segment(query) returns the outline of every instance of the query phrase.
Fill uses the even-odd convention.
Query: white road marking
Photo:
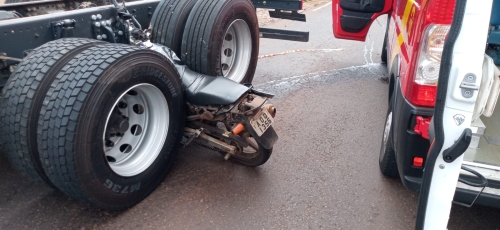
[[[332,2],[328,2],[328,3],[320,7],[316,8],[310,11],[314,11],[312,12],[317,11],[323,8],[332,4]]]

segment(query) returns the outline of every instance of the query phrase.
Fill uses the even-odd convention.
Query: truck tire
[[[204,0],[197,2],[189,16],[184,32],[182,45],[181,58],[189,68],[201,73],[214,76],[223,76],[240,83],[251,83],[257,66],[259,47],[259,27],[255,9],[252,3],[248,0]]]
[[[379,158],[379,165],[382,175],[389,177],[394,178],[398,177],[398,172],[396,160],[395,153],[393,146],[393,140],[392,142],[393,137],[392,116],[392,103],[390,103],[387,114],[386,118],[386,122],[384,127],[384,131],[382,137],[380,153]]]
[[[181,79],[173,64],[156,52],[138,47],[116,44],[104,44],[87,49],[68,62],[51,87],[44,101],[39,121],[38,136],[40,155],[46,174],[56,187],[73,198],[87,202],[102,209],[119,210],[131,207],[145,198],[161,183],[168,172],[177,153],[176,148],[181,138],[185,115],[185,107]]]
[[[190,13],[197,0],[162,0],[157,7],[152,17],[151,22],[152,29],[151,42],[160,44],[170,48],[180,57],[183,32]]]
[[[26,176],[37,182],[44,182],[50,186],[52,184],[45,174],[42,168],[37,147],[37,125],[39,114],[43,101],[48,90],[54,79],[66,62],[88,47],[94,46],[99,41],[90,39],[78,38],[68,38],[49,42],[35,49],[20,63],[10,77],[4,89],[4,99],[0,109],[0,140],[11,164],[19,171]]]

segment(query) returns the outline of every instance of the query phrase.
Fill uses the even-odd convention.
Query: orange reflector
[[[421,157],[414,157],[413,162],[413,166],[416,167],[423,167],[424,159]]]
[[[234,135],[238,135],[240,132],[244,130],[244,125],[240,123],[232,130],[232,131]]]

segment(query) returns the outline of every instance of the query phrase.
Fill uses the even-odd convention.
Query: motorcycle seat
[[[205,75],[195,72],[183,66],[180,69],[178,65],[177,68],[181,76],[182,81],[185,88],[185,94],[187,102],[197,105],[228,105],[234,103],[239,99],[247,92],[249,91],[249,88],[241,84],[223,77],[217,77]]]

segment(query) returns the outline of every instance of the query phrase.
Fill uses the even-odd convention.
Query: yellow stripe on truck
[[[406,27],[408,20],[412,7],[414,4],[414,0],[408,0],[406,5],[405,8],[403,15],[402,21],[403,27],[405,28],[405,32],[407,28]]]
[[[404,42],[404,38],[402,33],[401,32],[398,36],[398,46],[400,46],[401,47]]]

